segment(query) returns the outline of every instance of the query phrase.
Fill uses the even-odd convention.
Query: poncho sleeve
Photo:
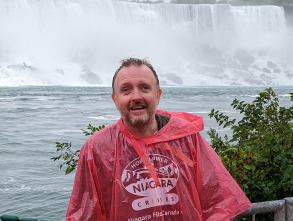
[[[198,133],[197,140],[197,160],[199,168],[200,178],[201,180],[199,189],[201,206],[202,208],[203,220],[208,221],[224,221],[229,220],[233,218],[238,215],[252,206],[249,200],[236,182],[226,169],[223,164],[221,160],[217,154],[202,136]]]
[[[92,154],[89,142],[87,142],[83,147],[80,153],[78,164],[78,166],[75,177],[74,185],[68,208],[66,216],[66,221],[73,221],[106,220],[106,214],[103,201],[98,179],[97,174],[96,167],[94,166]]]

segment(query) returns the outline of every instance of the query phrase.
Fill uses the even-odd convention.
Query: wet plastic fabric
[[[124,220],[129,221],[152,220],[177,220],[192,221],[203,220],[214,221],[229,220],[249,208],[251,204],[243,192],[224,167],[219,157],[199,133],[203,128],[203,118],[182,112],[174,112],[158,111],[159,114],[171,115],[169,123],[154,135],[145,139],[137,139],[127,130],[121,119],[116,123],[107,127],[94,135],[86,142],[81,151],[73,190],[66,217],[67,221]]]

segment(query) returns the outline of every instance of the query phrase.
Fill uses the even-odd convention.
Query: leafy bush
[[[65,173],[66,175],[70,173],[76,169],[77,167],[80,150],[81,149],[75,150],[77,151],[72,151],[72,146],[71,142],[63,142],[65,143],[56,142],[57,152],[60,152],[60,155],[56,157],[52,157],[51,160],[58,161],[56,160],[61,160],[63,161],[59,166],[61,170],[63,166],[67,166]],[[94,134],[96,132],[106,127],[104,125],[97,127],[95,127],[90,124],[89,124],[87,128],[90,131],[84,130],[82,130],[86,137]]]
[[[234,119],[230,120],[228,116],[213,109],[209,115],[211,118],[215,118],[218,124],[224,128],[231,128],[233,135],[231,140],[227,134],[222,138],[215,130],[211,128],[208,133],[211,138],[211,142],[212,146],[221,158],[225,166],[252,202],[266,201],[271,200],[282,199],[289,196],[293,196],[293,122],[293,106],[288,108],[279,106],[279,101],[277,95],[270,87],[263,92],[251,103],[246,103],[237,99],[232,102],[231,106],[238,111],[244,117],[239,120]],[[293,101],[293,93],[291,93],[291,101]]]

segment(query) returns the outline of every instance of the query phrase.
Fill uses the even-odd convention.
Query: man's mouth
[[[129,109],[134,110],[142,110],[146,108],[143,106],[136,106]]]

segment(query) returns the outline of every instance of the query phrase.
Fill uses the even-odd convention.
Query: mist
[[[94,86],[110,86],[113,74],[118,67],[120,60],[129,57],[148,58],[156,69],[163,86],[174,85],[199,86],[230,85],[293,85],[293,44],[289,36],[292,36],[292,29],[287,25],[283,8],[275,6],[232,6],[225,4],[212,5],[158,4],[150,4],[123,2],[116,0],[69,0],[65,1],[39,0],[0,0],[0,86],[41,85]]]

